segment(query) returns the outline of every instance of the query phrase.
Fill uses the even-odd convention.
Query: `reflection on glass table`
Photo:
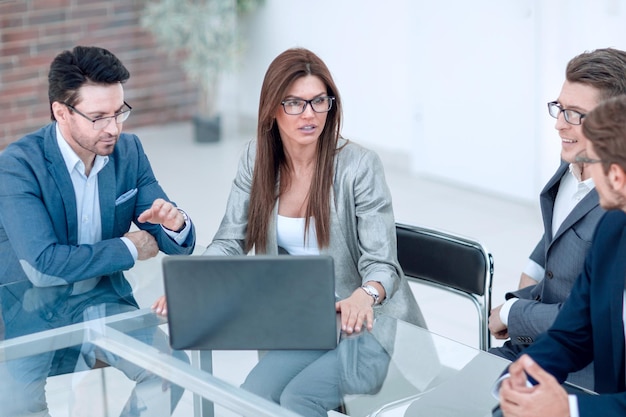
[[[259,354],[255,351],[180,352],[173,353],[169,347],[164,319],[147,308],[162,291],[159,259],[135,268],[127,275],[142,309],[107,316],[101,305],[90,308],[71,325],[51,314],[50,306],[62,307],[67,293],[61,288],[45,290],[35,289],[27,283],[16,283],[0,286],[1,319],[0,330],[0,394],[10,398],[10,404],[33,401],[33,397],[24,397],[23,392],[16,392],[12,380],[28,377],[34,368],[41,368],[41,358],[46,357],[54,363],[43,380],[48,380],[46,396],[53,417],[88,415],[92,416],[145,415],[148,404],[157,409],[151,416],[170,416],[172,393],[185,391],[172,416],[256,416],[295,417],[293,413],[240,388],[247,374],[257,363]],[[343,411],[353,417],[378,416],[441,416],[488,417],[497,401],[491,396],[492,384],[508,363],[503,359],[432,333],[424,329],[382,315],[377,317],[373,331],[351,336],[343,335],[336,350]],[[95,371],[84,371],[117,358],[140,373],[146,371],[146,389],[137,390],[134,382],[112,366]],[[99,389],[86,389],[88,381],[99,380]],[[62,386],[49,382],[59,378],[67,378]],[[165,340],[153,337],[162,331]]]
[[[295,416],[295,414],[242,390],[232,376],[222,372],[230,366],[220,360],[239,361],[238,354],[249,357],[251,352],[213,352],[202,352],[203,370],[189,364],[183,352],[172,353],[167,343],[155,337],[163,327],[163,319],[146,308],[107,316],[103,306],[91,306],[72,325],[52,312],[61,311],[68,293],[61,288],[45,289],[33,288],[27,281],[1,286],[2,319],[0,349],[0,391],[5,412],[0,415],[12,415],[7,405],[18,406],[42,400],[22,389],[30,378],[44,385],[48,377],[60,374],[73,374],[70,385],[63,394],[53,390],[47,392],[47,402],[59,401],[56,397],[69,398],[62,415],[80,415],[80,407],[112,409],[108,415],[168,415],[183,390],[188,390],[232,413],[226,415],[273,416]],[[464,412],[450,415],[483,416],[496,404],[489,394],[489,386],[507,363],[499,358],[433,334],[425,330],[385,316],[379,316],[373,331],[351,336],[343,336],[336,350],[340,377],[340,386],[346,413],[351,416],[384,415],[401,410],[409,415],[415,407],[436,410],[456,404]],[[145,373],[136,388],[132,383],[126,392],[120,393],[115,384],[110,384],[100,392],[91,390],[86,393],[81,383],[85,372],[99,362],[111,364],[108,368],[130,368],[122,371]],[[436,398],[439,391],[453,395],[454,400]],[[118,372],[118,377],[128,385],[129,378]],[[212,409],[201,411],[203,416],[212,415]],[[207,372],[213,370],[212,361],[217,371],[213,375]],[[478,392],[469,395],[471,389]]]
[[[376,392],[372,392],[367,395],[346,393],[344,400],[346,413],[354,417],[377,416],[445,416],[482,417],[491,415],[491,411],[497,402],[491,395],[491,386],[509,362],[482,351],[432,333],[424,329],[380,315],[377,319],[375,326],[379,328],[388,329],[382,337],[377,335],[389,354],[388,370]]]
[[[98,415],[151,416],[192,415],[188,412],[179,415],[175,410],[185,390],[212,401],[240,415],[296,417],[292,413],[214,377],[189,364],[188,353],[170,350],[167,334],[162,330],[163,319],[146,308],[138,310],[134,308],[111,310],[107,303],[93,304],[86,294],[84,299],[71,293],[71,289],[63,286],[46,288],[33,287],[27,280],[0,286],[1,325],[0,330],[0,416],[94,416]],[[118,371],[118,376],[132,384],[124,393],[117,389],[117,384],[101,384],[102,390],[95,390],[86,384],[88,371],[101,366]],[[49,379],[68,375],[72,377],[61,392],[49,388]],[[72,314],[67,313],[71,303]]]

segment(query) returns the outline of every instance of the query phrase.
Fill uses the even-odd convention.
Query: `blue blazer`
[[[131,304],[136,305],[130,286],[121,273],[134,265],[134,260],[126,246],[119,238],[129,231],[132,223],[154,236],[161,251],[170,254],[188,254],[193,252],[196,231],[192,229],[183,245],[178,245],[158,225],[136,222],[137,217],[158,198],[169,200],[157,181],[137,136],[123,132],[107,164],[98,175],[98,181],[102,228],[102,240],[94,244],[78,244],[78,223],[75,195],[71,179],[57,143],[55,122],[9,145],[0,155],[0,284],[29,279],[37,287],[64,285],[91,278],[108,276],[116,292]]]
[[[599,223],[582,272],[579,276],[568,299],[564,304],[553,326],[533,344],[525,350],[535,361],[560,381],[564,381],[569,372],[581,369],[593,361],[595,368],[595,391],[602,395],[597,396],[587,395],[578,397],[580,417],[603,415],[626,415],[625,352],[625,339],[622,306],[626,273],[626,213],[619,211],[610,211],[605,214]]]

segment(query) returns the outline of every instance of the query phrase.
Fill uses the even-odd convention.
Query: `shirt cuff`
[[[191,227],[190,228],[191,222],[190,218],[187,214],[185,221],[185,226],[181,231],[177,232],[168,229],[162,226],[162,228],[168,236],[172,238],[178,245],[182,245],[185,241],[190,233]],[[177,209],[181,211],[181,209]]]
[[[578,406],[577,397],[576,395],[568,395],[569,408],[570,412],[570,417],[579,417],[579,410]]]
[[[507,373],[503,374],[494,384],[492,388],[492,395],[496,400],[500,401],[500,397],[499,393],[502,382],[510,377],[510,375],[507,371]],[[532,387],[533,386],[531,382],[527,380],[526,382],[526,386],[528,387]],[[578,417],[578,415],[577,415],[574,417]]]
[[[530,258],[527,264],[523,271],[527,275],[531,278],[538,282],[542,280],[545,274],[545,269],[541,266],[532,260]]]
[[[500,401],[499,391],[502,383],[505,379],[509,378],[510,374],[506,373],[496,380],[492,388],[491,394],[496,400]]]
[[[124,242],[128,249],[135,262],[137,261],[138,257],[138,253],[137,249],[133,243],[132,244],[131,240],[125,237],[121,237],[120,239]]]
[[[577,396],[573,395],[568,395],[569,411],[571,417],[580,417],[579,412],[577,400]],[[506,373],[499,378],[494,384],[492,388],[491,394],[496,400],[500,401],[500,397],[499,393],[502,382],[506,379],[509,378],[510,374]],[[530,381],[526,381],[527,386],[531,387],[532,385]]]
[[[511,308],[514,303],[518,301],[518,298],[512,298],[508,300],[502,305],[502,306],[499,313],[500,319],[503,324],[508,327],[508,323],[509,313]]]

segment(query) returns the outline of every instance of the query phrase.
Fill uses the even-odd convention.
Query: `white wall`
[[[626,49],[626,3],[622,0],[446,0],[431,1],[417,0],[318,0],[314,3],[280,0],[265,0],[265,5],[242,24],[248,42],[242,69],[237,77],[237,108],[244,116],[256,118],[261,81],[268,65],[275,56],[289,47],[300,46],[313,50],[327,63],[340,90],[344,104],[344,136],[376,149],[407,156],[413,172],[512,198],[536,202],[539,191],[558,165],[560,144],[553,120],[547,114],[546,103],[557,98],[563,81],[565,65],[570,58],[583,51],[610,46]]]

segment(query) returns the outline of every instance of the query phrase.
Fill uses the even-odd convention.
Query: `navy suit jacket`
[[[0,284],[29,279],[35,287],[47,287],[72,284],[85,279],[108,276],[116,292],[129,303],[136,305],[129,285],[121,272],[134,266],[134,260],[124,242],[119,238],[129,231],[132,223],[154,236],[161,251],[170,254],[190,254],[195,245],[195,230],[192,229],[183,245],[179,245],[166,234],[160,225],[136,222],[137,217],[158,198],[169,200],[154,176],[151,167],[138,138],[131,134],[121,134],[118,142],[106,165],[98,174],[98,180],[102,230],[102,241],[92,244],[78,244],[78,222],[75,195],[71,179],[57,143],[55,123],[52,123],[8,146],[0,155]]]
[[[619,211],[610,211],[603,216],[597,227],[591,249],[586,259],[583,270],[576,282],[569,297],[563,306],[553,326],[533,344],[525,350],[536,362],[563,383],[569,372],[581,369],[593,361],[595,368],[595,390],[602,396],[584,395],[578,397],[580,417],[603,415],[626,415],[625,352],[625,341],[622,305],[626,272],[626,213]]]

